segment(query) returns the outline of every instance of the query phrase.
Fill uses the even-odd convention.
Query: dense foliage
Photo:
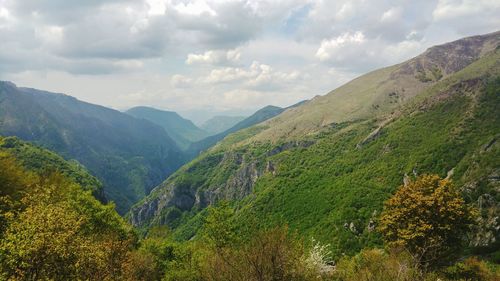
[[[15,137],[0,137],[0,151],[3,151],[11,155],[17,159],[24,169],[43,175],[43,174],[47,175],[56,171],[78,184],[85,190],[91,191],[96,198],[103,202],[106,202],[102,188],[102,184],[94,176],[90,175],[86,168],[75,160],[67,161],[55,153],[50,151],[33,145],[23,141]]]
[[[285,226],[276,226],[263,229],[253,228],[242,230],[236,227],[232,209],[226,202],[222,202],[216,207],[210,207],[202,227],[201,234],[189,241],[179,242],[174,240],[172,234],[165,227],[152,229],[146,238],[141,241],[139,248],[131,253],[124,267],[129,280],[162,280],[191,281],[200,280],[223,281],[235,280],[248,281],[274,281],[278,280],[327,281],[409,281],[462,280],[493,281],[500,279],[500,267],[475,257],[469,257],[465,259],[447,259],[448,265],[433,266],[431,271],[405,249],[392,248],[390,243],[386,245],[387,250],[376,248],[367,248],[352,256],[333,258],[330,245],[320,243],[314,240],[310,240]],[[435,237],[445,238],[442,232]],[[415,208],[421,208],[423,212],[426,207],[421,205]]]
[[[400,187],[393,197],[386,202],[380,218],[379,229],[389,247],[401,247],[407,250],[420,263],[426,265],[435,265],[452,257],[453,252],[462,247],[465,235],[474,221],[474,213],[466,204],[460,194],[448,179],[442,179],[436,175],[425,175]]]
[[[0,280],[117,280],[121,274],[121,267],[132,244],[133,236],[130,228],[116,212],[113,205],[103,205],[91,195],[91,191],[86,191],[72,179],[68,178],[57,172],[40,174],[26,171],[12,154],[2,151],[0,157]]]

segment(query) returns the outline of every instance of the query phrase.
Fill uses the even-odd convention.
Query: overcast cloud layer
[[[135,105],[147,105],[179,111],[196,110],[245,112],[270,104],[285,106],[329,91],[355,77],[368,71],[413,57],[431,46],[467,36],[492,32],[500,29],[500,0],[431,0],[425,1],[343,0],[109,0],[0,0],[0,80],[10,80],[19,85],[66,93],[86,101],[123,109]]]

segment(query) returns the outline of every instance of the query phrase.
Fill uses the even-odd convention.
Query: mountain
[[[266,106],[238,123],[232,127],[222,132],[215,135],[210,136],[197,142],[193,143],[189,146],[188,152],[193,156],[197,155],[201,152],[211,147],[224,138],[230,134],[249,127],[256,124],[260,123],[273,117],[279,114],[285,110],[279,107],[273,106]]]
[[[122,112],[80,101],[72,97],[28,88],[20,88],[9,82],[0,82],[0,136],[16,136],[23,140],[31,142],[58,153],[66,159],[75,159],[82,164],[103,183],[104,192],[107,198],[115,202],[119,213],[125,213],[131,205],[147,194],[154,187],[180,166],[184,162],[183,154],[163,128],[148,121],[135,118]]]
[[[242,121],[247,117],[241,116],[214,116],[208,120],[203,123],[200,127],[208,133],[212,135],[214,135],[222,132],[232,127],[241,121]]]
[[[183,118],[178,114],[176,112],[159,110],[154,108],[141,106],[132,108],[126,111],[126,113],[135,117],[147,120],[164,128],[168,135],[176,142],[179,147],[185,148],[190,143],[198,141],[208,136],[209,134],[195,125],[189,120]]]
[[[257,111],[252,115],[237,123],[237,124],[221,133],[208,137],[200,141],[194,143],[189,146],[188,152],[193,158],[201,152],[213,146],[230,134],[252,126],[260,123],[272,118],[278,115],[287,109],[295,107],[307,102],[303,101],[286,108],[274,106],[267,106]]]
[[[303,235],[331,245],[334,256],[356,253],[363,248],[381,244],[380,236],[374,231],[383,202],[403,183],[403,179],[421,174],[432,173],[451,178],[463,192],[467,202],[481,209],[482,216],[472,245],[486,249],[498,249],[499,233],[494,229],[500,226],[494,215],[500,208],[498,201],[500,148],[498,140],[500,135],[500,32],[467,38],[428,49],[425,53],[403,63],[366,74],[327,94],[287,110],[273,118],[230,135],[186,165],[153,190],[150,195],[132,208],[128,216],[133,225],[146,229],[155,225],[168,225],[179,239],[189,239],[195,235],[205,215],[207,206],[214,205],[223,200],[229,200],[235,211],[234,222],[243,229],[287,224]]]

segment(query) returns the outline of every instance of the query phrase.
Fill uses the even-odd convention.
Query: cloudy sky
[[[430,46],[467,36],[500,30],[500,1],[494,0],[267,0],[0,0],[0,79],[12,81],[18,85],[65,93],[86,101],[121,109],[136,105],[149,105],[183,112],[191,110],[247,112],[269,104],[285,106],[326,92],[365,72],[402,61],[418,54]]]

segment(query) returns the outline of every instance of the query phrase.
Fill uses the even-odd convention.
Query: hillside
[[[179,147],[186,148],[190,143],[198,141],[208,136],[207,132],[199,128],[189,120],[183,118],[178,114],[176,112],[160,110],[154,108],[141,106],[132,108],[126,111],[126,113],[135,117],[138,118],[147,120],[164,128],[167,133],[176,143]]]
[[[183,161],[182,154],[174,142],[162,128],[145,120],[141,120],[115,110],[83,102],[69,96],[25,88],[19,88],[8,82],[0,82],[0,136],[16,136],[23,140],[32,142],[58,153],[66,159],[75,159],[82,164],[103,183],[104,193],[109,200],[115,201],[119,212],[124,214],[131,205],[147,194],[151,189],[179,167]]]
[[[96,192],[100,191],[100,183],[80,166],[73,162],[67,162],[52,152],[11,137],[0,139],[0,280],[95,280],[116,279],[121,270],[120,265],[126,261],[126,255],[133,247],[130,239],[133,235],[132,229],[117,213],[112,204],[104,205],[91,195],[90,191]]]
[[[55,153],[37,146],[22,141],[15,137],[0,137],[0,153],[6,153],[13,156],[22,167],[28,171],[31,171],[41,175],[57,172],[81,186],[83,190],[91,191],[94,196],[102,202],[106,202],[101,184],[98,179],[91,175],[89,173],[86,168],[76,161],[73,160],[67,161]]]
[[[214,135],[222,132],[232,127],[241,121],[242,121],[247,117],[241,116],[215,116],[205,121],[200,127],[208,133]]]
[[[251,139],[259,141],[289,139],[315,133],[328,128],[331,124],[367,118],[390,112],[404,104],[437,82],[457,72],[487,53],[495,49],[498,43],[500,32],[496,32],[488,35],[470,37],[430,48],[422,54],[403,63],[374,71],[355,79],[323,96],[319,96],[302,106],[290,109],[262,125],[268,127]]]
[[[335,256],[355,253],[364,247],[380,245],[380,238],[374,230],[382,204],[403,181],[404,177],[427,173],[437,173],[443,177],[450,176],[462,190],[470,205],[488,199],[488,204],[479,206],[483,214],[473,245],[494,250],[499,237],[495,229],[498,225],[493,215],[498,211],[498,174],[500,113],[500,51],[498,47],[500,33],[473,37],[431,48],[422,55],[401,64],[376,71],[360,77],[322,97],[288,110],[268,121],[230,135],[217,145],[183,167],[132,209],[129,215],[132,224],[144,228],[163,223],[173,228],[178,239],[188,239],[195,235],[206,213],[205,208],[222,200],[229,200],[236,211],[233,218],[240,227],[265,227],[285,223],[303,235],[331,244]]]

